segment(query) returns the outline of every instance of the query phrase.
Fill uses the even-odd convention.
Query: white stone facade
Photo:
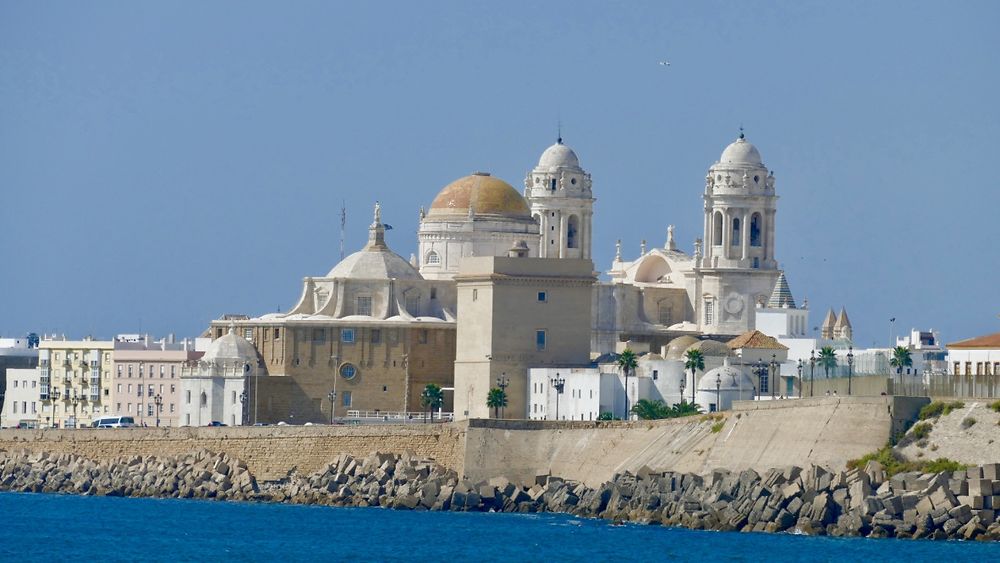
[[[561,139],[544,151],[537,166],[525,178],[525,196],[531,206],[531,213],[539,227],[539,258],[591,258],[591,247],[594,197],[593,199],[591,176],[580,167],[578,158],[572,149],[563,144]]]

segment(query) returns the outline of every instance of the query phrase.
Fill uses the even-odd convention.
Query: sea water
[[[425,561],[666,561],[825,561],[920,562],[995,561],[1000,559],[1000,545],[974,542],[810,537],[799,535],[700,531],[634,524],[613,527],[609,522],[554,514],[463,513],[400,511],[375,508],[339,508],[260,503],[165,499],[142,499],[40,494],[0,493],[0,561],[30,560],[107,562],[122,561]]]

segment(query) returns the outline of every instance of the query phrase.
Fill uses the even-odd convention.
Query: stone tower
[[[704,251],[695,261],[699,286],[690,294],[700,329],[709,334],[739,334],[755,327],[755,304],[767,301],[780,277],[775,256],[775,216],[777,199],[773,174],[766,168],[756,147],[747,141],[741,129],[739,137],[725,148],[718,161],[708,169],[704,195]]]
[[[701,267],[776,269],[775,251],[775,214],[776,210],[775,179],[763,164],[758,149],[746,140],[742,130],[739,137],[724,150],[719,161],[710,168],[706,177],[704,231],[704,253]]]
[[[540,225],[539,254],[541,258],[564,258],[591,259],[593,197],[591,189],[591,176],[580,167],[578,158],[574,151],[562,143],[561,137],[543,152],[536,167],[525,178],[525,196],[529,203],[532,215]]]

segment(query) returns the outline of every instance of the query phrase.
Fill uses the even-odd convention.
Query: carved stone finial
[[[702,257],[702,238],[696,238],[694,244],[694,258],[699,261]]]
[[[622,243],[621,239],[618,239],[616,243],[616,251],[615,260],[616,262],[620,262],[622,261],[622,257],[621,252]]]
[[[379,201],[376,201],[374,207],[374,224],[381,224],[381,205]]]
[[[647,242],[644,238],[641,242],[640,251],[640,255],[645,255],[646,253],[647,246]]]
[[[676,245],[674,237],[674,225],[669,225],[667,231],[667,235],[666,250],[672,251],[676,250]]]

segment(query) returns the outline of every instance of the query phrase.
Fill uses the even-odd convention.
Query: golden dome
[[[478,172],[456,180],[443,188],[432,202],[427,216],[454,215],[467,215],[471,206],[473,212],[478,215],[497,215],[530,218],[530,209],[524,198],[509,184],[498,178],[492,177],[487,173]]]

